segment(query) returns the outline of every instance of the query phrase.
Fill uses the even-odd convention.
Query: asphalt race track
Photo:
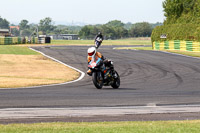
[[[80,107],[107,107],[130,106],[141,106],[154,105],[158,106],[171,105],[200,105],[200,59],[165,53],[157,51],[116,50],[112,46],[102,46],[99,50],[105,57],[114,61],[114,65],[121,78],[121,85],[119,89],[113,89],[110,87],[104,87],[103,89],[99,90],[94,87],[91,77],[86,75],[81,81],[69,84],[45,87],[32,88],[6,89],[0,90],[0,108],[57,108]],[[42,52],[82,71],[87,72],[87,46],[58,46],[51,47],[45,46],[47,47],[35,47],[33,48]]]

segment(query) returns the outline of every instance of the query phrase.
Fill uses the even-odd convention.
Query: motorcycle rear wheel
[[[92,77],[93,83],[97,89],[102,89],[103,85],[103,77],[101,80],[100,77],[98,75],[102,73],[100,72],[93,72]]]

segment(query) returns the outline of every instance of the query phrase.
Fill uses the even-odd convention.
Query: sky
[[[40,20],[49,17],[53,20],[55,24],[75,24],[78,22],[89,24],[104,24],[112,20],[120,20],[124,23],[131,22],[131,23],[142,22],[151,22],[149,23],[163,22],[165,18],[164,15],[162,5],[163,0],[1,0],[0,15],[1,17],[6,19],[10,22],[15,24],[20,22],[21,20],[25,19],[29,21],[29,23],[39,23]]]

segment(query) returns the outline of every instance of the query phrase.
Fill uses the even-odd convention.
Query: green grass
[[[84,44],[86,44],[84,45],[91,44],[94,42],[91,40],[53,40],[52,39],[51,44],[57,44],[70,45]]]
[[[103,45],[152,45],[151,42],[151,40],[142,40],[126,39],[122,39],[120,40],[104,40],[102,44]],[[67,45],[94,45],[94,40],[52,40],[51,43],[52,44]]]
[[[138,50],[152,50],[152,47],[120,47],[116,49],[125,49]]]
[[[186,51],[170,50],[163,50],[168,52],[175,53],[185,55],[195,57],[200,57],[200,52],[196,52]],[[152,50],[152,47],[120,47],[116,49],[125,49],[140,50]]]
[[[167,50],[165,51],[179,54],[187,55],[187,56],[200,57],[200,52],[196,52],[184,51],[179,51],[175,50],[177,51],[169,50]]]
[[[200,129],[200,120],[194,120],[192,121],[158,121],[138,122],[109,122],[89,123],[48,123],[28,124],[18,124],[0,125],[0,132],[11,133],[63,133],[139,133],[190,133],[199,133]]]
[[[40,54],[36,52],[31,50],[27,47],[18,46],[8,45],[0,45],[0,54],[8,54],[23,55],[37,55]]]

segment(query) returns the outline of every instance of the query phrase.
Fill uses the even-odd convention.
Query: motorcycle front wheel
[[[102,89],[103,85],[103,78],[101,72],[93,72],[92,77],[92,78],[94,84],[97,89]]]
[[[116,77],[115,76],[114,81],[112,85],[111,86],[115,89],[119,88],[120,84],[120,77],[117,72],[118,71],[114,71],[114,74],[117,74],[115,75]]]

